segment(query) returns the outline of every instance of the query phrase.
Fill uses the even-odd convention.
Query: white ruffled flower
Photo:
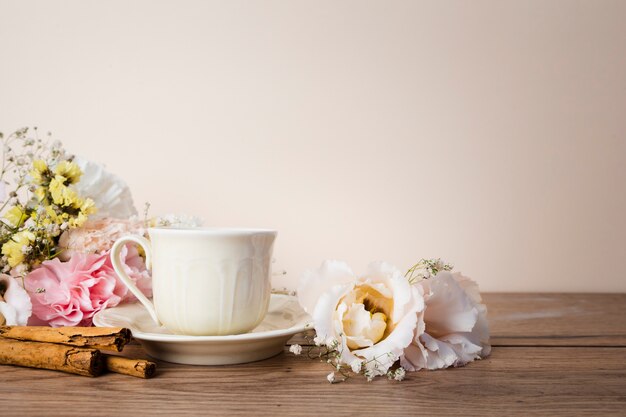
[[[327,377],[328,382],[332,383],[335,382],[335,374],[336,373],[332,372],[328,374]]]
[[[476,359],[483,358],[490,354],[489,331],[486,315],[487,310],[481,299],[477,283],[459,273],[441,272],[434,277],[415,284],[423,289],[426,305],[415,332],[413,343],[405,350],[401,360],[402,367],[410,371],[422,369],[439,369],[451,366],[461,366]]]
[[[126,219],[137,214],[130,189],[123,180],[111,173],[106,171],[102,165],[82,159],[76,157],[75,161],[83,173],[80,179],[74,186],[81,197],[86,197],[93,200],[97,209],[96,213],[90,216],[91,220],[106,218]]]
[[[318,270],[306,272],[302,277],[298,290],[299,302],[312,317],[317,335],[316,340],[336,340],[341,363],[351,366],[356,361],[360,361],[367,374],[371,376],[384,375],[412,341],[417,323],[418,315],[424,307],[423,289],[418,286],[412,286],[398,269],[384,262],[372,263],[364,276],[356,277],[346,263],[337,261],[325,261]]]
[[[25,326],[32,312],[32,304],[30,298],[25,290],[19,284],[15,278],[5,274],[0,274],[0,325],[14,325]]]

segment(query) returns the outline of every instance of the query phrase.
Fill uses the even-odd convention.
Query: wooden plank
[[[543,294],[534,294],[530,293],[512,294],[486,293],[484,297],[488,310],[493,345],[586,346],[626,346],[626,294],[581,294],[577,293]]]
[[[602,415],[626,415],[626,348],[496,347],[491,357],[464,367],[442,371],[409,373],[406,380],[401,382],[378,379],[370,383],[359,377],[340,384],[329,384],[324,378],[330,370],[327,364],[292,355],[286,352],[269,360],[233,366],[206,367],[159,363],[159,371],[155,379],[145,380],[114,374],[91,379],[47,371],[8,367],[0,367],[0,408],[3,416],[40,415],[44,416],[71,415],[90,416],[146,414],[153,415],[269,415],[481,415],[549,415],[553,416]],[[125,354],[143,356],[140,346],[129,346]]]
[[[502,293],[485,293],[483,296],[488,309],[492,345],[500,346],[626,346],[626,294],[562,294]],[[301,335],[297,335],[289,343],[307,344]]]

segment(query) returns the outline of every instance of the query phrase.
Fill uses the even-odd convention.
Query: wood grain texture
[[[452,414],[463,411],[464,415],[525,415],[529,413],[555,416],[590,415],[617,415],[626,412],[626,348],[546,348],[495,348],[491,357],[464,367],[442,371],[410,373],[405,381],[399,382],[380,379],[370,383],[360,378],[331,386],[324,377],[330,370],[327,364],[284,353],[269,360],[235,366],[205,367],[160,363],[158,376],[151,380],[143,380],[115,374],[107,374],[96,379],[87,379],[38,370],[27,371],[9,367],[3,367],[0,406],[4,415],[54,415],[60,408],[69,415],[202,414],[223,415],[227,413],[246,415],[412,415]],[[140,354],[139,347],[135,347],[129,354]],[[64,407],[72,398],[72,408]]]
[[[284,353],[265,361],[232,366],[190,366],[159,362],[155,378],[146,380],[110,373],[93,379],[47,371],[5,366],[0,368],[0,415],[5,416],[43,415],[56,416],[62,409],[64,415],[91,416],[122,415],[291,415],[440,415],[495,416],[507,415],[584,416],[626,416],[626,347],[607,347],[610,338],[602,338],[602,334],[624,335],[624,295],[486,294],[493,330],[502,339],[547,342],[544,346],[495,346],[490,357],[461,368],[430,372],[408,373],[406,381],[398,382],[380,378],[371,383],[359,378],[331,386],[324,377],[331,371],[327,364]],[[578,347],[553,345],[555,340],[571,344],[586,336],[599,344]],[[131,343],[123,354],[134,357],[146,356],[140,346]],[[551,317],[537,317],[540,308],[546,309]],[[558,314],[559,307],[577,307]]]
[[[532,294],[528,293],[510,294],[486,293],[484,298],[487,305],[493,345],[586,346],[626,346],[626,294]]]

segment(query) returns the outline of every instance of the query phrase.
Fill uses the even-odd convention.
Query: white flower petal
[[[375,345],[371,347],[354,351],[353,353],[371,362],[366,365],[371,371],[380,372],[376,375],[384,374],[402,354],[405,348],[412,343],[414,335],[414,331],[417,325],[418,317],[418,313],[423,304],[417,301],[421,298],[418,288],[410,287],[410,291],[412,299],[416,300],[407,311],[405,316],[396,324],[392,332],[384,339]],[[372,364],[378,364],[378,369],[371,369]]]
[[[13,325],[17,325],[17,311],[11,306],[5,302],[0,302],[0,325],[6,325],[10,326]]]
[[[452,274],[448,272],[441,272],[436,277],[429,280],[430,288],[430,295],[428,298],[428,308],[425,313],[425,319],[431,329],[426,331],[445,329],[445,332],[468,332],[472,330],[478,318],[478,311],[475,306],[476,304],[463,289]]]
[[[465,363],[469,362],[479,357],[483,348],[480,344],[475,344],[469,336],[468,334],[457,334],[455,333],[441,338],[440,340],[448,343],[455,352],[459,359],[458,362]]]
[[[402,275],[400,271],[393,265],[389,263],[382,261],[376,261],[378,262],[373,262],[368,265],[367,272],[366,276],[373,280],[384,281],[398,274]]]
[[[423,290],[420,288],[416,288],[411,286],[405,277],[401,275],[396,275],[389,281],[393,291],[394,306],[394,310],[392,319],[394,323],[407,314],[413,314],[412,311],[419,312],[424,311],[424,303]]]
[[[312,314],[321,295],[327,291],[333,286],[350,283],[355,281],[355,277],[352,271],[346,263],[341,261],[327,260],[318,269],[307,271],[302,275],[297,290],[299,302],[306,312]]]
[[[408,281],[401,272],[394,266],[385,262],[373,262],[368,267],[368,273],[366,277],[368,281],[377,282],[386,287],[391,292],[388,297],[393,298],[394,304],[394,310],[391,318],[393,322],[398,322],[406,313],[406,305],[413,301],[410,290],[411,286]],[[423,310],[423,298],[419,297],[416,301],[422,304],[418,307],[418,311]]]
[[[348,364],[352,364],[356,360],[362,360],[358,357],[347,347],[347,339],[345,335],[341,335],[339,339],[340,343],[338,348],[340,353],[340,359],[341,363]]]
[[[341,332],[342,334],[341,319],[338,320],[338,325],[335,324],[335,313],[338,307],[339,302],[343,296],[354,288],[353,282],[348,284],[336,285],[330,288],[323,294],[319,298],[311,315],[317,336],[326,340],[329,338],[337,338]],[[343,305],[344,312],[347,308],[344,303]]]
[[[412,371],[416,371],[425,368],[427,359],[428,353],[425,347],[419,342],[414,342],[406,348],[400,358],[400,362],[401,366],[407,370]]]
[[[438,340],[425,333],[421,337],[421,339],[427,347],[429,351],[434,353],[428,355],[425,368],[433,370],[436,369],[443,369],[455,364],[458,359],[456,353],[449,344]]]
[[[371,325],[372,317],[370,313],[366,311],[363,304],[358,304],[354,303],[348,307],[346,314],[341,317],[342,326],[347,338],[348,347],[353,349],[371,346],[375,343],[368,337],[368,331]]]
[[[441,272],[434,277],[415,284],[423,288],[426,294],[426,305],[423,317],[425,328],[423,333],[416,332],[413,342],[405,351],[400,364],[408,370],[429,369],[438,369],[450,366],[460,366],[472,361],[486,356],[490,353],[489,332],[486,316],[486,307],[482,304],[477,285],[469,278],[447,272]]]
[[[29,296],[27,293],[13,277],[5,274],[0,274],[0,287],[5,289],[3,297],[4,299],[4,305],[1,312],[4,316],[7,325],[18,325],[23,326],[27,324],[28,319],[32,313],[32,304]]]
[[[485,357],[489,355],[491,351],[491,347],[489,341],[490,333],[487,318],[487,309],[485,304],[483,304],[478,285],[475,281],[458,273],[454,273],[453,275],[459,284],[473,300],[475,302],[478,313],[478,319],[472,332],[473,338],[473,343],[477,343],[481,344],[483,348],[480,356]]]
[[[74,186],[80,196],[90,198],[94,201],[97,208],[97,212],[89,217],[92,219],[100,219],[109,217],[113,218],[124,219],[128,218],[137,214],[130,189],[123,180],[113,174],[106,171],[103,166],[87,160],[76,157],[75,161],[82,170],[83,174],[78,182]]]
[[[349,349],[361,349],[367,347],[374,346],[374,342],[369,338],[365,336],[359,336],[346,336],[346,343]]]

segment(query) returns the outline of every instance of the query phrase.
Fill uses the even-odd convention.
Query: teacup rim
[[[149,227],[147,231],[168,234],[197,234],[216,235],[239,236],[258,234],[277,234],[277,230],[273,229],[265,228],[232,227],[218,227],[198,226],[200,227],[192,226],[157,226],[153,227]]]

